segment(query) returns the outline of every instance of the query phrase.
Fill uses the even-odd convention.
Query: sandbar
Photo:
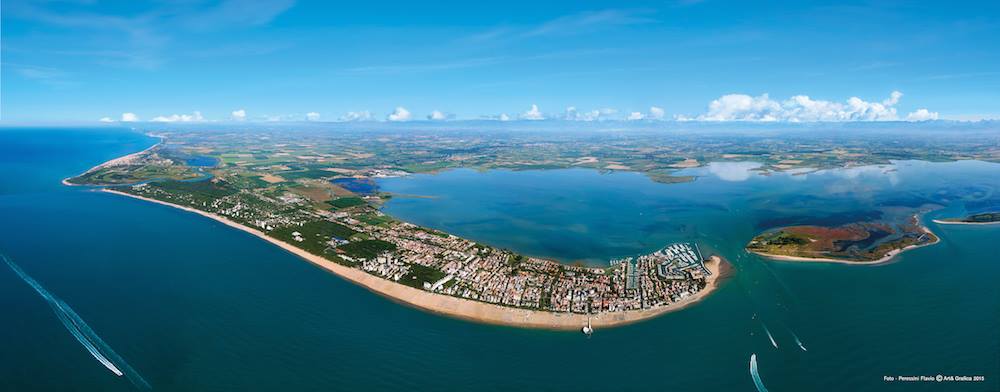
[[[954,225],[993,225],[1000,224],[1000,221],[986,222],[976,222],[954,221],[934,219],[932,221],[937,224]]]

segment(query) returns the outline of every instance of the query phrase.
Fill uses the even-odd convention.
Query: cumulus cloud
[[[374,118],[373,114],[369,111],[351,111],[344,114],[340,119],[340,121],[350,122],[359,121],[370,121]]]
[[[455,115],[442,112],[438,110],[433,110],[427,117],[428,120],[439,121],[448,120],[454,118]]]
[[[772,100],[766,93],[755,97],[744,94],[731,94],[725,95],[711,102],[706,113],[693,117],[678,116],[677,120],[724,121],[784,121],[795,122],[818,121],[875,121],[898,120],[896,106],[903,94],[894,90],[888,98],[880,102],[869,102],[856,97],[851,97],[844,103],[813,99],[805,95],[797,95],[783,101]]]
[[[126,112],[121,115],[121,121],[124,122],[135,122],[139,121],[139,117],[135,114],[130,112]]]
[[[320,114],[316,112],[310,112],[306,113],[306,119],[309,121],[318,121],[320,118]]]
[[[239,109],[231,112],[231,119],[235,121],[244,121],[246,118],[246,111],[243,109]]]
[[[565,112],[563,118],[566,119],[571,120],[575,120],[578,115],[577,109],[573,106],[570,106],[565,109]]]
[[[604,119],[617,113],[617,109],[605,108],[582,112],[578,111],[575,107],[571,106],[566,108],[565,112],[562,118],[565,120],[576,121],[596,121]]]
[[[506,113],[502,113],[498,115],[486,115],[480,116],[480,119],[486,120],[499,121],[509,121],[513,118]]]
[[[907,121],[923,121],[938,120],[939,116],[938,112],[929,112],[927,108],[922,108],[908,114],[906,118]]]
[[[111,118],[109,117],[101,117],[99,121],[103,123],[110,123],[115,121]]]
[[[413,115],[405,108],[400,106],[401,107],[396,107],[394,111],[387,116],[388,121],[396,122],[409,121]]]
[[[886,106],[892,106],[897,104],[903,95],[901,92],[897,91],[893,91],[888,99],[884,100],[883,103]]]
[[[520,115],[520,118],[524,120],[543,120],[545,117],[540,111],[536,104],[532,104],[530,109]]]
[[[662,108],[654,106],[649,107],[649,113],[648,118],[656,120],[662,120],[665,116],[665,110]]]
[[[167,116],[159,116],[155,117],[150,121],[155,122],[197,122],[204,121],[204,117],[202,115],[199,111],[195,111],[191,114],[174,114]]]
[[[650,106],[648,113],[644,113],[636,111],[631,112],[626,115],[625,118],[626,121],[653,120],[660,120],[664,119],[665,113],[664,109],[656,106]]]

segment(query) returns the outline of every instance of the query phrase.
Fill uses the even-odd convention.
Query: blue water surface
[[[842,215],[887,217],[931,201],[947,207],[932,214],[955,214],[996,203],[998,165],[978,162],[937,163],[901,162],[892,167],[763,177],[740,165],[694,169],[699,180],[685,184],[657,184],[638,174],[570,170],[521,172],[460,170],[380,181],[384,191],[434,198],[394,197],[385,210],[402,218],[529,254],[590,263],[647,250],[672,241],[693,241],[732,260],[736,272],[718,291],[693,308],[622,328],[600,329],[589,340],[577,333],[521,329],[477,324],[429,314],[395,303],[316,268],[256,238],[194,214],[146,202],[60,184],[60,180],[106,160],[149,147],[157,140],[126,129],[0,129],[0,249],[50,292],[64,301],[157,391],[288,390],[321,391],[668,391],[755,391],[747,366],[751,353],[757,353],[761,378],[771,391],[997,391],[1000,314],[998,228],[929,225],[943,239],[940,244],[907,252],[894,263],[871,267],[766,262],[741,250],[758,229],[788,222],[834,222]],[[101,365],[69,334],[43,299],[12,271],[0,267],[0,382],[3,391],[127,391],[136,388]],[[968,384],[886,384],[883,375],[937,374],[986,375],[988,382]],[[776,350],[761,331],[764,321],[779,344]],[[796,348],[797,337],[809,351]]]

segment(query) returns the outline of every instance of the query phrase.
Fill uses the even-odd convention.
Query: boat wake
[[[750,373],[756,387],[759,392],[769,392],[763,384],[758,372],[757,362],[755,352],[751,356],[749,366]]]
[[[68,304],[51,294],[39,283],[27,274],[15,263],[4,255],[0,255],[8,266],[24,281],[43,297],[52,309],[56,316],[64,326],[96,360],[118,377],[124,376],[138,388],[145,390],[151,389],[150,385],[100,338]]]
[[[807,349],[806,348],[798,337],[798,336],[793,333],[795,332],[792,332],[792,335],[795,340],[796,344],[799,346],[802,351],[807,351]]]
[[[773,336],[767,327],[762,321],[761,324],[769,339],[772,345],[777,349],[778,345],[775,340]]]

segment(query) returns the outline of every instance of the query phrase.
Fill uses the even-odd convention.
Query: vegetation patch
[[[337,209],[349,208],[352,207],[365,204],[364,198],[357,197],[344,197],[340,198],[327,201],[326,203]]]
[[[357,233],[357,232],[347,227],[337,223],[324,220],[305,223],[301,226],[292,226],[279,228],[268,234],[281,240],[297,246],[314,254],[323,255],[329,247],[329,241],[334,237],[341,239],[345,239]],[[302,238],[301,242],[295,238]],[[298,236],[294,235],[298,232]]]
[[[173,194],[190,195],[190,200],[192,205],[201,205],[210,203],[220,198],[239,192],[228,183],[224,181],[216,179],[211,180],[193,181],[173,181],[153,182],[148,185],[159,188],[165,192]]]
[[[321,178],[332,177],[336,175],[336,173],[324,170],[318,169],[306,169],[308,170],[289,172],[282,172],[277,174],[283,178],[290,181],[298,179],[317,179]]]
[[[356,258],[360,258],[371,259],[387,251],[393,251],[396,249],[396,245],[386,241],[369,239],[350,243],[337,247],[340,251],[349,256]]]
[[[423,288],[423,283],[426,282],[433,283],[447,276],[444,272],[437,269],[417,264],[410,264],[409,272],[399,280],[399,282],[412,287]]]

